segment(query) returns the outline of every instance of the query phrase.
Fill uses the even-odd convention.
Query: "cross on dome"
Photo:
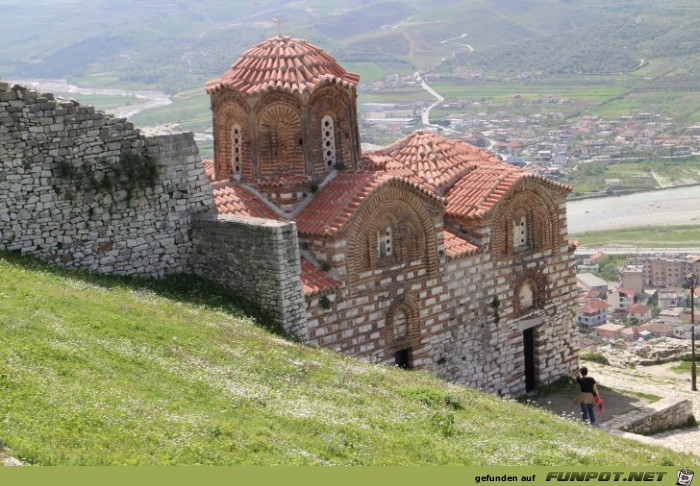
[[[278,13],[274,19],[273,18],[273,23],[276,25],[277,31],[278,36],[282,36],[281,32],[281,28],[282,20],[279,15]]]

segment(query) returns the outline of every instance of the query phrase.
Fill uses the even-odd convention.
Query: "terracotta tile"
[[[464,236],[446,227],[443,232],[445,249],[447,255],[450,260],[458,257],[477,253],[482,247],[471,242]]]
[[[303,290],[305,296],[309,296],[319,294],[330,291],[336,290],[341,285],[338,281],[330,277],[305,258],[301,256],[301,273],[300,277],[302,282]]]
[[[236,182],[223,181],[214,183],[212,185],[215,202],[219,214],[228,214],[242,216],[247,216],[279,220],[286,220],[273,210],[254,193]]]
[[[294,92],[312,91],[323,81],[337,82],[347,86],[356,86],[359,81],[359,76],[345,71],[332,57],[306,40],[289,37],[279,36],[260,43],[242,54],[241,58],[225,73],[218,79],[209,81],[206,86],[207,93],[212,93],[226,87],[235,89],[243,93],[254,93],[277,87],[283,91]]]

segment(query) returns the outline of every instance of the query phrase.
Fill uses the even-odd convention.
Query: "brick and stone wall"
[[[303,339],[307,339],[306,318],[300,275],[300,255],[296,228],[296,224],[249,217],[211,214],[196,218],[193,223],[194,261],[194,270],[197,274],[226,286],[259,305],[272,318],[283,325],[285,329]]]
[[[564,221],[552,245],[495,258],[489,250],[452,259],[445,256],[440,232],[433,250],[436,259],[434,263],[425,258],[401,262],[389,267],[371,269],[352,275],[349,240],[353,235],[340,235],[333,241],[303,239],[303,246],[318,259],[330,263],[330,275],[343,283],[335,293],[325,296],[332,306],[325,309],[318,295],[306,299],[310,342],[358,356],[373,362],[393,364],[395,351],[411,347],[411,364],[450,381],[501,394],[521,395],[526,391],[524,332],[532,328],[535,387],[547,384],[567,375],[578,361],[578,345],[572,300],[575,294],[574,256],[566,242],[565,203],[558,206],[560,220]],[[409,331],[405,339],[392,343],[392,311],[397,307],[404,310]],[[519,290],[526,281],[533,286],[533,305],[521,309]],[[490,228],[482,228],[482,243],[490,240]],[[440,222],[436,215],[433,227],[440,228]],[[429,271],[436,264],[438,271]],[[494,297],[499,303],[494,308]]]
[[[156,276],[191,271],[190,219],[192,214],[213,208],[213,199],[192,134],[145,137],[124,119],[116,118],[71,100],[63,100],[22,87],[0,82],[0,249],[29,254],[62,266],[126,275]]]

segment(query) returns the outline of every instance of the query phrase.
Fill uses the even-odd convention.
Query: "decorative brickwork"
[[[296,100],[288,99],[283,100],[271,99],[271,95],[264,100],[262,107],[258,107],[258,118],[256,122],[256,129],[258,144],[259,173],[261,178],[292,174],[305,174],[306,170],[304,154],[304,132],[302,128],[302,116],[300,106]]]
[[[355,92],[336,86],[329,86],[320,89],[311,96],[309,102],[309,117],[308,122],[311,129],[311,159],[313,163],[313,172],[315,176],[327,174],[334,166],[324,162],[324,153],[325,149],[323,135],[324,128],[323,117],[330,117],[333,122],[333,134],[335,149],[334,153],[336,162],[343,165],[347,168],[354,168],[359,155],[358,137],[355,136],[356,129],[356,121],[350,112],[354,103]]]
[[[0,83],[0,248],[33,254],[62,265],[122,274],[153,275],[191,271],[226,285],[255,302],[290,331],[314,345],[327,346],[374,362],[428,370],[445,379],[502,394],[519,394],[567,375],[579,360],[574,313],[574,253],[567,240],[565,203],[569,187],[529,174],[463,142],[419,132],[364,157],[361,165],[356,105],[357,76],[346,72],[325,52],[300,39],[277,37],[251,48],[224,76],[207,84],[212,100],[216,161],[202,165],[191,134],[163,137],[144,137],[127,122],[78,105]],[[215,204],[219,214],[206,213]]]
[[[573,297],[575,287],[572,252],[567,243],[565,201],[570,188],[527,173],[473,146],[421,131],[360,157],[353,76],[349,77],[325,53],[305,70],[299,40],[277,37],[256,46],[219,79],[207,84],[213,99],[228,92],[247,99],[254,128],[252,145],[258,147],[259,167],[250,181],[242,177],[237,190],[235,181],[226,186],[226,197],[217,197],[220,214],[260,214],[267,211],[264,199],[283,210],[274,217],[297,222],[306,319],[301,335],[314,345],[325,346],[379,363],[426,369],[445,379],[503,394],[519,394],[567,375],[578,359]],[[297,134],[302,150],[291,152],[291,133]],[[296,67],[267,71],[267,66],[283,65]],[[314,76],[299,79],[299,72],[313,72]],[[315,59],[317,50],[303,51]]]
[[[221,141],[216,147],[216,153],[215,178],[220,179],[231,178],[238,175],[244,180],[251,180],[253,176],[252,145],[253,133],[248,113],[239,103],[229,102],[219,107],[214,124],[216,136]],[[233,132],[236,127],[236,133]]]

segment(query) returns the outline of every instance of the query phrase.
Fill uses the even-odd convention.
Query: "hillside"
[[[497,75],[511,75],[535,70],[549,75],[618,73],[634,70],[644,61],[659,68],[651,77],[671,75],[678,68],[693,74],[700,49],[698,16],[700,6],[690,0],[580,0],[493,1],[467,0],[351,0],[340,4],[326,0],[231,2],[220,0],[163,2],[159,0],[125,0],[117,4],[106,0],[3,0],[0,37],[0,75],[6,78],[68,78],[74,83],[89,86],[118,86],[157,88],[172,93],[197,86],[225,71],[244,49],[276,33],[273,17],[282,17],[282,34],[304,37],[330,51],[342,63],[357,63],[366,79],[380,78],[395,72],[409,73],[421,68],[441,71],[478,70]]]
[[[0,437],[14,455],[31,464],[50,465],[137,464],[327,464],[603,465],[646,466],[691,463],[691,457],[615,437],[517,402],[450,385],[421,372],[407,372],[336,355],[333,351],[312,349],[264,329],[265,318],[251,318],[223,290],[189,276],[160,281],[134,280],[69,273],[9,253],[0,255],[0,391]]]

